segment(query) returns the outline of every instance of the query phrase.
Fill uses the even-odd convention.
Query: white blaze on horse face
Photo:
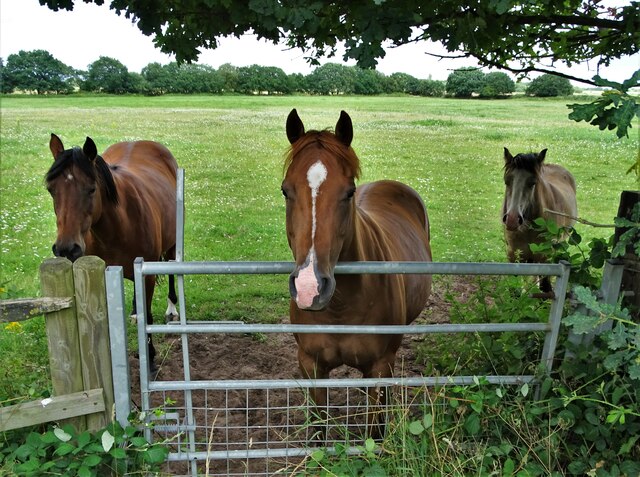
[[[316,161],[309,169],[307,173],[307,179],[312,195],[312,250],[314,241],[317,222],[316,219],[316,201],[320,185],[326,180],[327,174],[327,169],[321,161]]]
[[[299,307],[303,308],[307,308],[311,306],[314,298],[318,295],[319,289],[319,285],[318,280],[315,274],[315,248],[314,243],[317,226],[316,207],[316,201],[319,194],[319,189],[322,184],[327,178],[327,170],[323,163],[319,160],[311,166],[307,172],[307,176],[308,184],[311,190],[312,206],[312,219],[311,242],[311,247],[307,255],[304,267],[300,269],[298,275],[295,280],[296,294],[296,301]]]

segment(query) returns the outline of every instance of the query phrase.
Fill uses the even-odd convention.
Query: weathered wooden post
[[[73,307],[47,314],[45,319],[48,341],[50,367],[54,397],[75,393],[84,390],[79,346],[77,344],[79,340],[78,326],[75,314],[75,302]],[[72,263],[65,258],[52,258],[44,261],[40,267],[40,278],[42,295],[52,297],[74,297],[74,289],[72,267]],[[86,429],[86,419],[83,415],[63,421],[71,424],[77,429]]]
[[[640,257],[636,254],[631,243],[627,248],[623,257],[624,267],[621,290],[626,293],[623,302],[623,306],[629,307],[632,315],[636,321],[640,321]],[[632,211],[635,205],[640,202],[640,191],[623,191],[621,197],[617,216],[630,219]],[[614,241],[617,243],[620,237],[627,229],[623,228],[615,228]]]
[[[105,262],[97,256],[85,256],[78,259],[73,265],[73,272],[76,302],[76,314],[78,326],[82,376],[85,391],[102,388],[104,393],[105,412],[87,415],[87,428],[92,431],[102,428],[110,421],[114,402],[113,383],[111,369],[108,314],[107,309],[105,281]]]

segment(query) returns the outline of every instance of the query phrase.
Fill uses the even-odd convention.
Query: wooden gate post
[[[105,412],[87,415],[87,429],[92,430],[100,429],[112,420],[114,399],[109,336],[109,329],[105,282],[105,262],[97,256],[85,256],[79,258],[73,265],[73,272],[76,302],[76,315],[78,324],[81,365],[84,387],[85,391],[102,388],[104,392]]]
[[[640,257],[636,255],[632,245],[629,245],[623,257],[625,268],[622,280],[621,290],[628,293],[623,300],[623,306],[629,307],[632,315],[638,323],[640,320]],[[640,202],[640,191],[623,191],[621,195],[617,217],[631,219],[631,213],[635,205]],[[622,228],[615,228],[614,242],[617,243],[620,236],[628,229]]]
[[[48,342],[50,367],[52,380],[53,396],[59,396],[75,393],[84,390],[78,341],[79,336],[74,303],[72,307],[47,314],[45,320]],[[51,297],[74,297],[74,291],[72,263],[65,258],[52,258],[44,261],[40,267],[41,295]],[[62,421],[71,424],[78,430],[85,429],[86,425],[85,416],[81,416]]]

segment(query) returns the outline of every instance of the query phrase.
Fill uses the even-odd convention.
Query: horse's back
[[[357,204],[361,211],[365,212],[369,217],[378,226],[389,241],[390,247],[388,260],[407,261],[427,261],[431,260],[429,229],[429,223],[425,205],[418,193],[410,187],[397,181],[383,180],[362,185],[358,189]]]
[[[165,252],[175,245],[176,193],[177,161],[167,147],[157,142],[143,141],[122,142],[113,144],[101,155],[108,164],[126,208],[127,217],[131,220],[139,220],[140,229],[146,231],[149,249],[153,250],[152,255]]]
[[[376,231],[368,231],[375,239],[368,238],[370,248],[367,260],[428,262],[432,260],[430,244],[430,230],[427,212],[424,203],[418,193],[410,187],[397,181],[385,180],[362,185],[358,189],[357,204],[370,228]],[[430,275],[407,274],[395,277],[403,282],[406,307],[407,323],[412,322],[424,308],[431,289],[431,279]]]
[[[177,174],[177,163],[174,157],[167,147],[157,142],[141,140],[141,141],[122,142],[111,145],[102,155],[105,161],[112,166],[128,168],[140,175],[155,174],[159,172],[166,173],[167,176],[175,178]]]

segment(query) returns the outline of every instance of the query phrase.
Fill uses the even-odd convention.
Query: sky
[[[77,69],[84,70],[101,56],[107,56],[119,60],[132,72],[139,72],[148,64],[154,62],[166,64],[175,59],[155,48],[151,37],[146,36],[129,20],[108,9],[109,0],[102,7],[76,0],[73,12],[62,11],[54,12],[47,7],[40,5],[38,0],[1,0],[0,5],[0,56],[6,61],[7,57],[20,51],[45,50],[64,63]],[[218,49],[202,51],[198,63],[218,68],[226,62],[238,67],[256,64],[279,67],[289,74],[296,73],[309,74],[315,67],[307,63],[301,50],[292,50],[283,45],[274,45],[248,35],[241,38],[223,38]],[[447,54],[441,45],[428,42],[422,42],[388,49],[386,57],[380,60],[377,69],[387,75],[397,72],[407,73],[417,78],[443,80],[455,69],[467,66],[478,66],[474,59],[439,60],[425,53]],[[630,77],[640,66],[640,54],[617,62],[607,69],[601,69],[600,75],[610,80],[620,82]],[[575,76],[590,78],[596,74],[595,65],[585,65],[574,66],[571,70],[558,68]],[[339,54],[332,58],[321,59],[320,63],[332,62],[353,65],[354,62],[345,63]]]

